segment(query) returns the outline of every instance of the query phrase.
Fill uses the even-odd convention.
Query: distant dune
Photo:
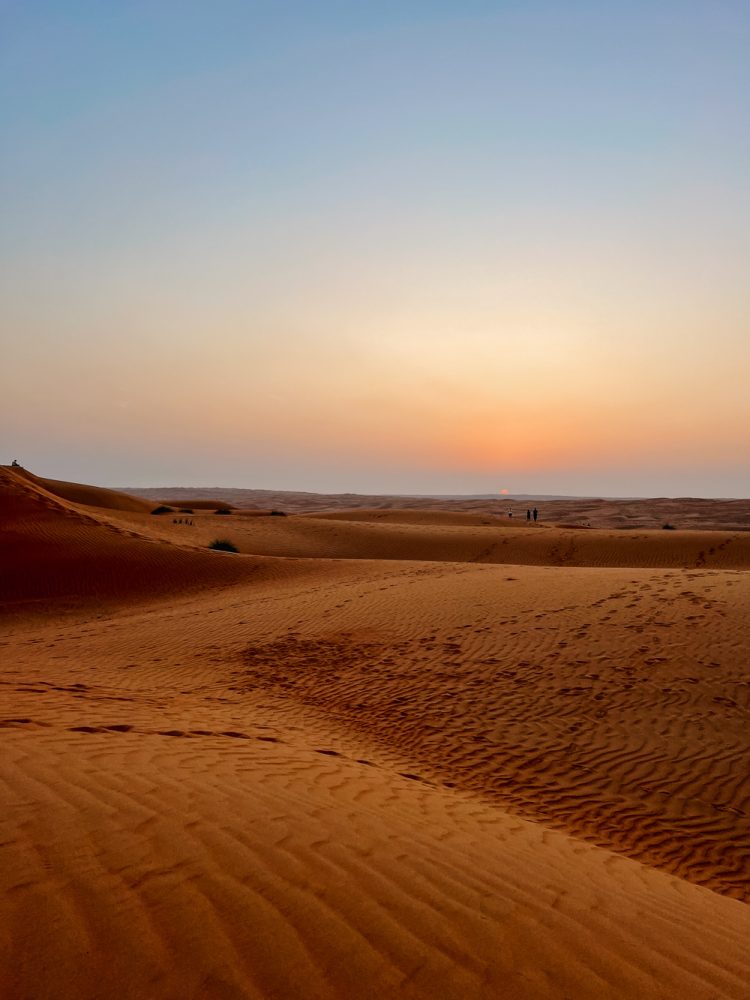
[[[294,513],[331,512],[356,509],[387,509],[441,510],[447,512],[463,512],[507,518],[508,509],[513,509],[515,519],[523,519],[528,508],[539,504],[542,522],[603,528],[662,528],[665,523],[680,529],[750,531],[750,500],[684,498],[624,499],[570,498],[539,499],[523,496],[518,498],[501,496],[437,498],[387,495],[331,494],[221,488],[212,489],[159,487],[151,489],[130,488],[129,493],[155,501],[185,504],[185,498],[221,499],[222,503],[240,508],[279,509]]]
[[[692,518],[693,530],[574,528],[545,507],[538,525],[479,506],[351,503],[297,512],[268,492],[256,508],[214,513],[239,499],[226,489],[205,508],[162,490],[147,502],[115,491],[42,479],[18,468],[0,467],[0,726],[3,811],[0,820],[0,997],[17,998],[425,998],[746,1000],[750,971],[750,693],[746,660],[750,644],[750,533],[698,526],[698,512],[729,513],[707,501],[643,501],[632,516],[660,520],[666,502],[677,526]],[[164,499],[195,509],[192,515],[150,513]],[[239,553],[208,551],[215,538],[231,539]],[[603,522],[631,508],[598,507]]]
[[[123,512],[118,515],[119,524],[153,538],[206,545],[219,534],[228,534],[242,553],[278,557],[390,560],[418,560],[448,562],[562,566],[713,568],[745,568],[750,562],[750,533],[744,532],[587,529],[481,514],[449,510],[389,509],[361,509],[270,517],[269,510],[238,509],[228,517],[204,511],[188,529],[170,519]]]

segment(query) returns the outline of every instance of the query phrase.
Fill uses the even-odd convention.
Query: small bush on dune
[[[216,539],[209,544],[209,549],[236,553],[239,552],[238,548],[230,541],[226,539]]]
[[[284,517],[287,516],[286,512],[278,510],[271,510],[270,512],[270,516],[280,516]]]
[[[159,515],[167,513],[174,513],[174,508],[164,505],[160,505],[151,511],[151,515]]]
[[[232,513],[230,509],[226,508],[220,508],[216,510],[215,511],[216,514],[225,515],[229,515]]]
[[[675,530],[675,526],[669,523],[666,523],[662,525],[662,529],[665,530]]]

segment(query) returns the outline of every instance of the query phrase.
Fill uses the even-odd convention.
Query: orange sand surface
[[[525,998],[748,998],[750,978],[750,675],[750,554],[742,531],[626,532],[487,523],[481,512],[362,511],[282,518],[196,509],[192,525],[111,491],[43,480],[6,466],[0,469],[0,782],[0,996],[14,998],[336,997]],[[230,538],[241,553],[210,552],[205,546],[216,537]]]

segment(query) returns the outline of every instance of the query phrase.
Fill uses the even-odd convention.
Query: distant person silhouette
[[[531,519],[531,510],[529,509],[527,509],[527,513],[526,518],[527,516],[527,521],[530,521]]]
[[[535,522],[537,521],[538,517],[538,511],[536,507],[533,510],[533,518]]]

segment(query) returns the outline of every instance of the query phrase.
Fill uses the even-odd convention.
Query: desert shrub
[[[224,515],[229,515],[232,513],[230,509],[226,508],[220,508],[215,510],[216,515],[217,514]]]
[[[239,552],[238,548],[230,541],[226,539],[215,539],[208,545],[209,549],[230,552],[236,553]]]
[[[270,512],[270,516],[287,516],[286,512],[278,510],[271,510]]]
[[[675,530],[675,526],[669,523],[666,523],[662,525],[662,529],[665,530]]]
[[[151,511],[151,515],[159,515],[167,513],[174,513],[174,508],[164,505],[160,505]]]
[[[181,508],[178,513],[187,514],[193,514],[195,510],[186,508]]]

